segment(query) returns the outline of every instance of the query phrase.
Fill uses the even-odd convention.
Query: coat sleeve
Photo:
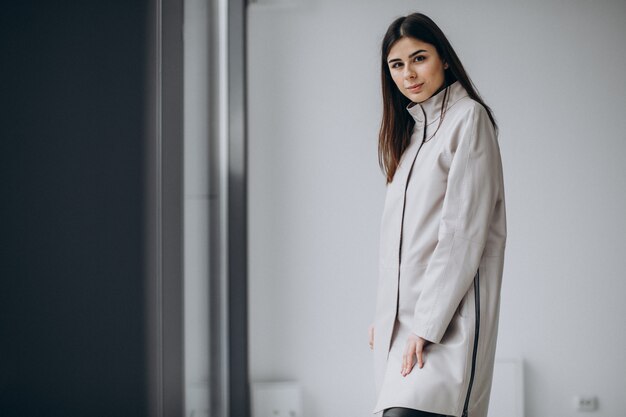
[[[502,185],[502,173],[500,153],[495,132],[485,109],[477,103],[469,112],[464,126],[458,131],[457,145],[450,167],[438,234],[438,242],[428,264],[423,288],[415,306],[412,331],[419,336],[434,343],[440,342],[460,302],[471,286],[484,250],[491,218],[499,196]]]

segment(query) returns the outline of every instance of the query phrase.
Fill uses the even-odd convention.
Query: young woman
[[[387,180],[387,191],[381,227],[380,270],[375,322],[370,329],[370,345],[373,349],[378,398],[374,412],[383,411],[383,417],[418,416],[455,416],[486,417],[493,369],[506,234],[505,208],[501,161],[493,113],[478,94],[448,40],[436,24],[425,15],[416,13],[394,20],[382,42],[382,73],[383,115],[379,138],[379,159]]]

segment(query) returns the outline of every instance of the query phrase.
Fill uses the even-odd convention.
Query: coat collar
[[[442,90],[428,99],[420,103],[411,102],[406,108],[417,124],[422,124],[425,122],[427,126],[439,120],[446,90],[448,90],[446,110],[462,98],[468,96],[468,93],[458,80]]]

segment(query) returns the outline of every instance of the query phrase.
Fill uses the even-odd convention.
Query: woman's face
[[[404,37],[396,41],[391,48],[387,58],[388,67],[392,78],[401,93],[413,102],[419,103],[425,101],[439,91],[444,85],[445,78],[444,71],[449,65],[441,60],[434,46],[411,37]]]

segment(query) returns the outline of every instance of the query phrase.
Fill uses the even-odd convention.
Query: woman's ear
[[[444,62],[443,66],[444,70],[448,69],[449,66],[447,62]]]

